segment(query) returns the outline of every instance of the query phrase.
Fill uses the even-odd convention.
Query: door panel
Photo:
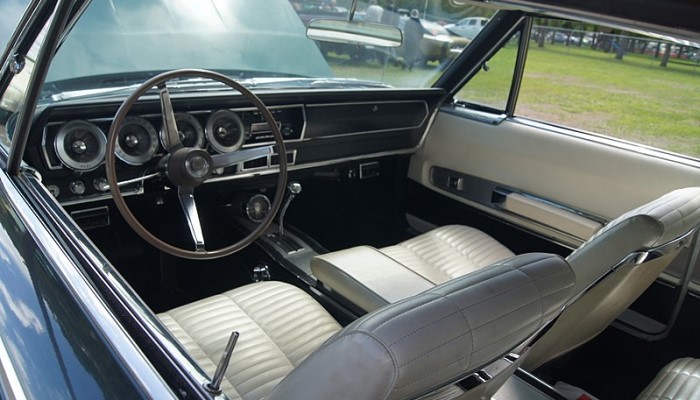
[[[571,248],[578,247],[586,238],[580,225],[592,227],[589,234],[596,230],[595,223],[608,221],[628,210],[643,204],[677,188],[700,185],[700,163],[687,159],[634,146],[607,138],[565,130],[520,119],[507,119],[497,124],[469,119],[469,110],[452,110],[439,112],[420,149],[412,157],[408,174],[409,178],[432,190],[549,238]],[[538,212],[510,210],[502,195],[503,190],[526,196],[529,200],[540,199],[543,206],[549,209],[546,220]],[[684,265],[679,265],[676,269],[667,271],[667,280],[680,276]],[[700,268],[693,280],[700,284]],[[578,223],[569,224],[573,214]],[[553,209],[566,211],[559,215]],[[453,186],[459,184],[460,190]]]
[[[674,189],[700,184],[700,166],[652,156],[628,149],[622,144],[614,145],[615,141],[602,138],[598,141],[587,135],[563,132],[557,129],[508,119],[497,125],[476,121],[458,113],[441,111],[438,115],[422,146],[412,158],[409,171],[409,177],[427,187],[467,203],[475,203],[469,199],[457,196],[431,183],[431,167],[441,167],[508,187],[609,220],[631,209]],[[498,214],[506,213],[493,207],[492,212]]]

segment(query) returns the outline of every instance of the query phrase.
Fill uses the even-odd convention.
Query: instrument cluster
[[[109,191],[104,171],[107,136],[113,118],[106,118],[73,119],[49,121],[44,127],[40,155],[45,162],[44,182],[51,193],[62,203],[90,201],[93,197],[100,198]],[[180,139],[184,146],[204,149],[212,154],[232,152],[242,148],[273,144],[274,138],[269,125],[255,108],[176,112],[175,118]],[[138,192],[142,186],[143,177],[155,172],[159,161],[166,153],[163,137],[161,114],[128,115],[119,130],[115,148],[117,159],[117,173],[120,184],[124,183],[123,191]],[[303,140],[306,125],[304,107],[299,105],[274,107],[270,109],[286,142],[293,142]],[[225,177],[248,171],[257,171],[274,167],[279,164],[279,155],[273,154],[266,158],[254,159],[232,167],[214,171],[216,177]],[[295,163],[296,150],[288,149],[287,160],[290,165]]]
[[[274,139],[271,128],[256,109],[220,110],[193,112],[180,112],[175,114],[179,136],[184,146],[205,149],[213,154],[233,152],[243,147],[273,143]],[[43,154],[48,168],[54,170],[66,168],[73,171],[84,172],[95,170],[104,163],[107,139],[107,133],[110,128],[111,118],[51,122],[45,126],[43,142]],[[162,117],[157,115],[128,116],[119,130],[115,151],[119,160],[129,166],[143,166],[157,161],[164,153]],[[272,108],[270,109],[286,142],[303,139],[304,121],[303,107],[299,106]]]

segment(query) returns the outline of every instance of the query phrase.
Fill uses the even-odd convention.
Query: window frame
[[[468,118],[496,125],[507,119],[511,121],[549,131],[555,134],[564,134],[631,151],[648,156],[679,163],[695,168],[700,167],[700,158],[648,145],[631,140],[610,136],[600,133],[586,130],[582,128],[561,125],[554,122],[515,114],[522,83],[524,76],[534,20],[536,18],[563,19],[556,16],[529,12],[523,14],[523,20],[513,26],[505,38],[501,38],[480,60],[478,68],[470,70],[459,83],[452,87],[447,93],[444,110],[450,112],[459,110],[459,114]],[[471,80],[480,70],[483,60],[487,60],[499,51],[505,44],[519,30],[521,35],[515,66],[505,109],[501,110],[483,105],[461,100],[456,100],[455,95],[464,87],[468,85]],[[603,20],[597,24],[608,26]]]

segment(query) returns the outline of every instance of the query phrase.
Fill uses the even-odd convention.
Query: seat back
[[[686,246],[691,242],[694,231],[700,223],[700,186],[673,191],[651,202],[624,214],[608,224],[567,258],[576,275],[576,285],[573,303],[569,305],[551,329],[533,347],[523,365],[526,370],[533,370],[548,361],[566,353],[590,340],[601,332],[636,300],[656,279]]]
[[[435,287],[425,292],[374,311],[357,320],[334,335],[282,380],[267,399],[323,398],[346,399],[398,399],[417,397],[461,380],[485,368],[496,370],[497,381],[485,382],[477,392],[495,392],[504,379],[504,372],[512,373],[520,361],[517,356],[503,359],[512,352],[520,353],[560,312],[573,293],[574,275],[567,262],[557,256],[542,254],[527,254],[497,263],[478,271]]]

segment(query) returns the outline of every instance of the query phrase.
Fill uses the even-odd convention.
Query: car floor
[[[674,359],[689,356],[689,349],[696,345],[683,334],[674,333],[668,338],[661,341],[649,342],[632,336],[614,327],[610,327],[592,341],[559,360],[555,361],[536,373],[540,378],[552,384],[562,381],[583,389],[599,399],[620,400],[634,399],[653,379],[662,367]]]
[[[540,368],[536,373],[540,378],[552,384],[559,380],[583,389],[600,399],[622,400],[633,399],[647,386],[664,366],[675,359],[686,357],[700,357],[700,334],[697,330],[697,316],[700,311],[700,299],[694,295],[689,295],[685,299],[678,318],[667,336],[661,340],[648,341],[629,334],[615,327],[609,327],[591,341],[567,355]],[[633,307],[639,311],[650,311],[642,309],[652,303],[658,312],[660,296],[669,296],[670,287],[656,282]]]

